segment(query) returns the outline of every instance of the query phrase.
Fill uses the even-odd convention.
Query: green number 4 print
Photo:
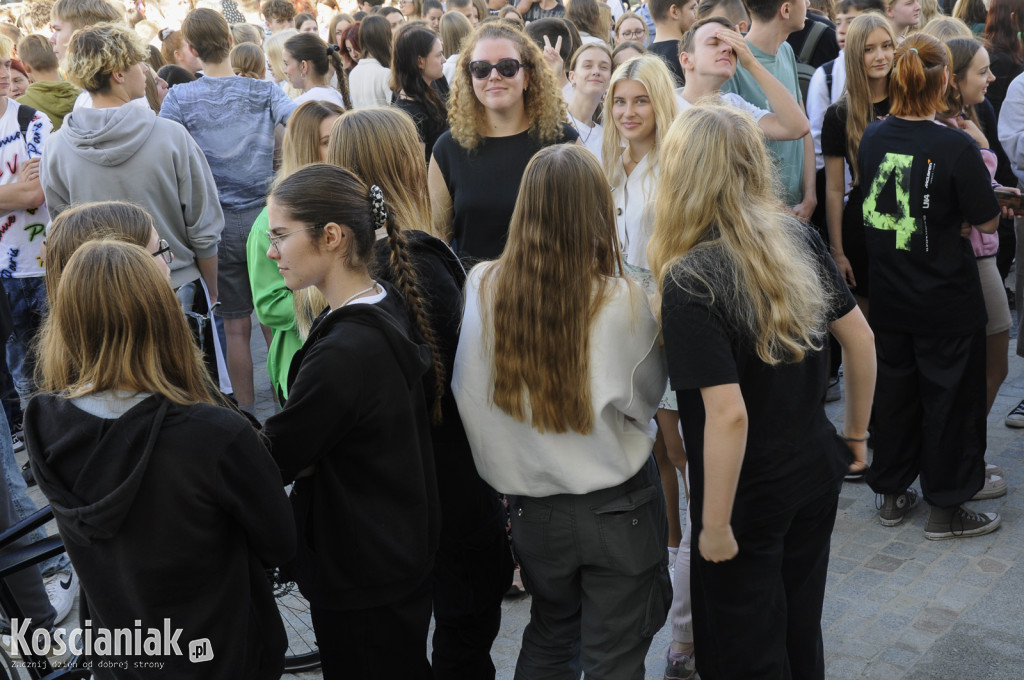
[[[901,250],[910,250],[910,238],[917,228],[918,222],[911,214],[910,205],[912,156],[892,153],[887,153],[872,182],[863,205],[863,214],[866,224],[873,228],[883,230],[892,230],[896,232],[896,249]],[[878,212],[877,203],[882,192],[891,179],[894,184],[898,214]]]

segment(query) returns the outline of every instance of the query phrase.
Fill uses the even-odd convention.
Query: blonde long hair
[[[846,87],[839,104],[846,112],[847,151],[850,170],[855,184],[859,183],[857,163],[857,157],[860,141],[867,126],[875,120],[874,106],[871,101],[870,86],[863,56],[868,38],[877,29],[885,30],[895,49],[896,38],[890,21],[878,12],[867,12],[855,18],[851,23],[847,33],[845,66],[846,72]]]
[[[140,246],[122,241],[102,240],[83,243],[67,261],[40,337],[38,372],[42,389],[61,393],[69,398],[112,390],[160,394],[175,403],[188,405],[200,402],[221,405],[181,310],[181,305],[150,253]]]
[[[566,109],[555,74],[544,60],[541,50],[520,30],[506,22],[493,22],[482,26],[465,39],[458,61],[449,99],[449,120],[452,137],[465,149],[477,149],[486,136],[486,116],[484,108],[475,94],[469,68],[476,45],[483,39],[505,39],[515,44],[522,66],[530,75],[529,87],[523,94],[523,103],[531,137],[544,144],[557,142],[562,136],[562,124],[566,119]]]
[[[724,104],[707,104],[684,111],[669,129],[663,145],[660,184],[655,206],[655,230],[648,247],[648,257],[660,291],[668,277],[695,295],[711,299],[725,314],[728,324],[749,337],[758,357],[768,365],[801,361],[808,351],[820,349],[826,332],[827,286],[816,260],[806,245],[805,227],[789,215],[780,201],[780,185],[764,143],[763,133],[750,116]],[[660,310],[660,293],[653,308]]]
[[[333,127],[328,148],[328,162],[348,168],[368,184],[377,184],[381,189],[386,203],[394,214],[399,228],[431,231],[431,214],[426,169],[423,163],[409,162],[418,154],[422,155],[418,133],[410,116],[402,110],[392,107],[370,107],[350,112],[340,119]]]
[[[648,155],[648,167],[653,170],[657,166],[664,137],[672,121],[676,116],[678,108],[671,74],[661,58],[653,54],[645,54],[627,61],[613,71],[605,100],[603,117],[606,122],[602,146],[602,163],[608,181],[615,185],[623,181],[621,156],[624,143],[614,120],[612,111],[616,87],[620,82],[631,80],[641,83],[646,89],[655,113],[655,143]]]
[[[531,426],[540,431],[589,433],[593,426],[594,414],[590,391],[589,341],[591,324],[603,305],[613,278],[620,276],[622,261],[615,229],[614,207],[609,187],[594,155],[577,145],[555,145],[539,151],[527,165],[509,229],[508,243],[497,262],[485,264],[481,283],[484,323],[493,346],[493,404],[521,422],[526,420],[528,403]]]
[[[282,146],[282,163],[275,181],[280,182],[303,167],[322,162],[320,151],[320,126],[323,121],[333,115],[342,116],[346,111],[333,102],[315,101],[304,102],[290,115]],[[293,292],[293,306],[298,334],[303,340],[308,337],[313,321],[329,305],[319,290],[312,285]]]

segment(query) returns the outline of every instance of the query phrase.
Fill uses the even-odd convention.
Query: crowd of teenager
[[[1007,479],[986,456],[986,419],[1007,371],[1012,300],[1024,297],[1004,285],[1015,255],[1024,169],[1024,0],[959,1],[948,9],[911,0],[846,0],[809,10],[807,0],[651,0],[632,9],[613,0],[437,0],[365,1],[350,15],[336,4],[267,0],[257,8],[227,0],[189,9],[170,27],[161,6],[134,5],[128,14],[105,0],[61,0],[0,27],[0,284],[0,326],[7,340],[0,453],[5,480],[0,523],[7,527],[35,511],[26,485],[40,485],[68,552],[11,579],[34,630],[55,633],[81,591],[82,624],[101,629],[159,628],[166,618],[189,639],[207,638],[216,655],[199,671],[186,656],[167,655],[159,672],[215,678],[279,678],[286,640],[265,570],[279,568],[307,597],[325,677],[494,678],[490,654],[509,587],[532,595],[515,678],[641,678],[653,635],[670,622],[665,680],[768,677],[825,678],[821,625],[830,541],[843,482],[866,482],[879,497],[878,522],[897,527],[925,500],[927,540],[977,537],[998,529],[1001,517],[966,504],[1007,494]],[[262,424],[256,419],[254,370],[268,373],[276,409]],[[257,327],[268,345],[266,367],[254,368],[250,346]],[[838,432],[824,410],[845,388],[845,414]],[[95,678],[149,677],[108,663]],[[1006,417],[1007,426],[1024,428],[1024,402]],[[14,455],[24,447],[32,464],[20,470]]]

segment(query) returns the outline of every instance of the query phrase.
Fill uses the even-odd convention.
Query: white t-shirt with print
[[[49,216],[44,202],[39,208],[27,210],[16,210],[0,215],[0,278],[24,278],[41,276],[44,272],[41,256],[41,247],[49,220]],[[45,143],[52,131],[52,125],[48,117],[43,112],[37,112],[29,123],[27,140],[23,139],[17,115],[20,104],[6,97],[6,109],[0,118],[0,185],[16,184],[18,172],[24,162],[40,156]]]

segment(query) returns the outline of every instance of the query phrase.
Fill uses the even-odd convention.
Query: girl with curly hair
[[[482,27],[468,38],[459,58],[449,100],[449,131],[441,135],[434,147],[428,175],[435,235],[448,240],[463,261],[493,259],[502,254],[523,171],[534,154],[546,145],[577,141],[579,135],[568,124],[556,76],[544,60],[541,50],[520,31],[508,25],[493,23]]]

